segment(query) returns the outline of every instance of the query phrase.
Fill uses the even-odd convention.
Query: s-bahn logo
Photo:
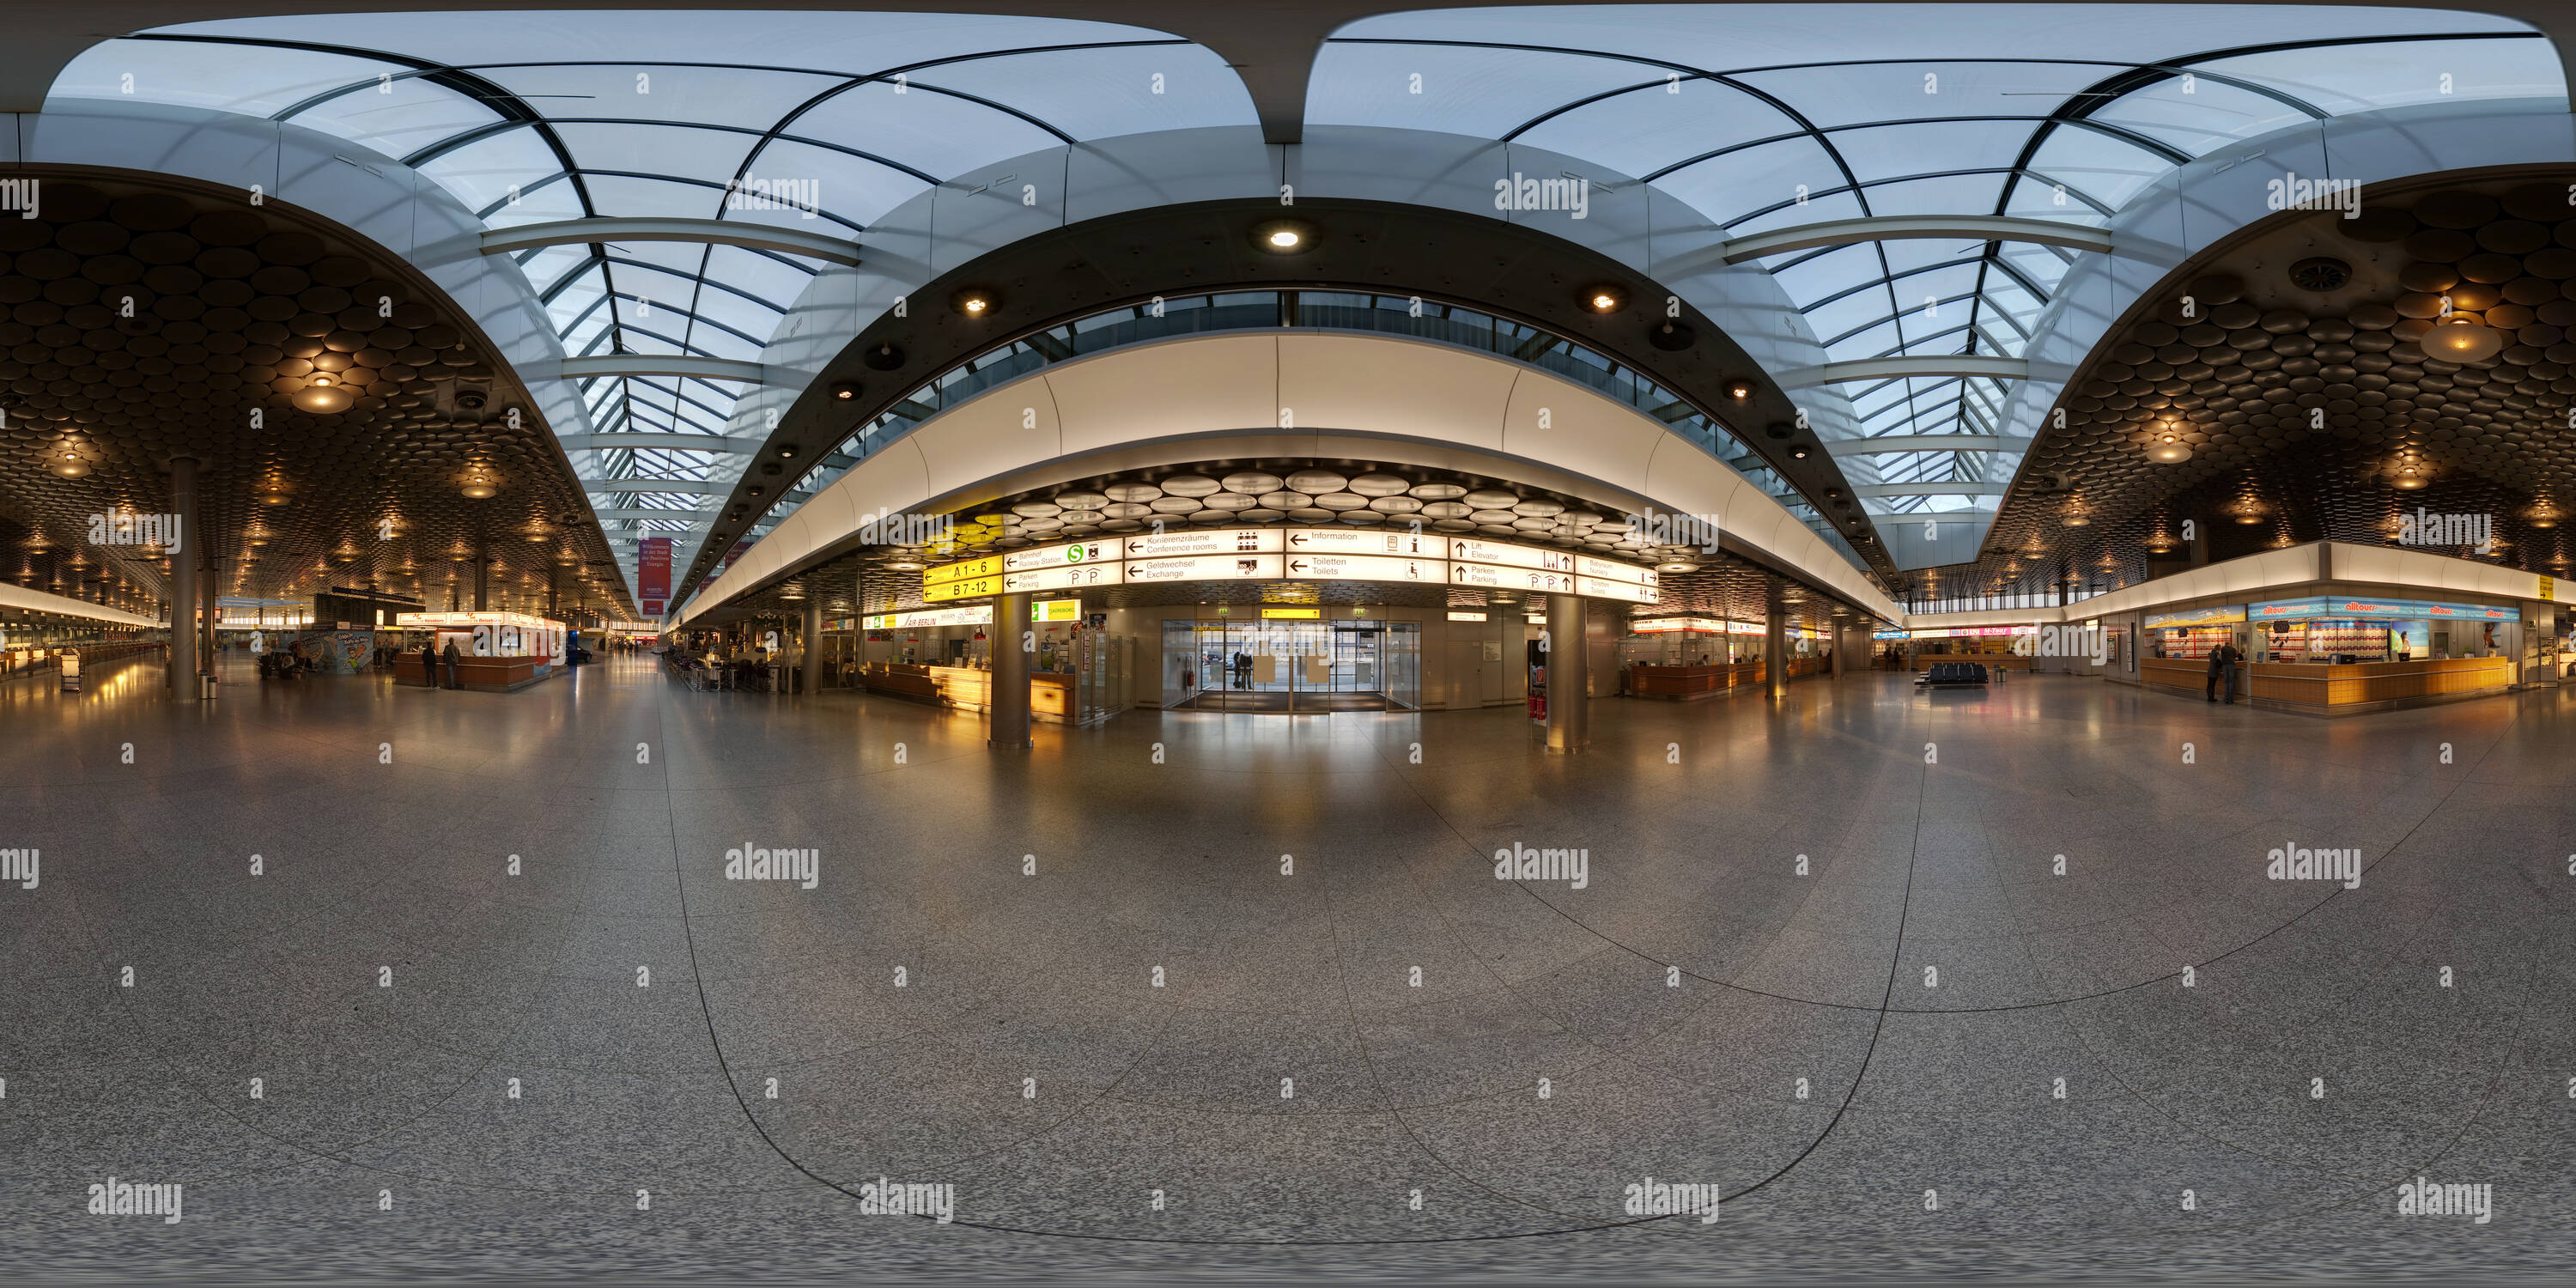
[[[1531,178],[1515,171],[1510,178],[1495,180],[1494,208],[1498,211],[1567,211],[1572,219],[1581,220],[1587,218],[1590,181],[1584,177],[1571,175],[1548,179]]]

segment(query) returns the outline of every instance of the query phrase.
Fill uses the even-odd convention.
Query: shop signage
[[[2214,606],[2145,615],[2144,624],[2147,628],[2178,627],[2237,623],[2247,620],[2246,606]]]
[[[2352,598],[2314,597],[2254,604],[2249,611],[2253,620],[2300,620],[2326,618],[2362,618],[2404,620],[2452,620],[2519,621],[2519,608],[2430,601],[2381,601]]]
[[[1721,633],[1726,625],[1720,620],[1701,617],[1677,617],[1636,620],[1630,624],[1631,633],[1644,634],[1687,632]]]
[[[1488,620],[1488,615],[1483,612],[1460,611],[1452,610],[1447,613],[1446,620],[1453,622],[1473,622],[1480,623]]]

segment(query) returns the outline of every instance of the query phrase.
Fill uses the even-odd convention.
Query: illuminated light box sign
[[[1262,608],[1261,617],[1265,619],[1308,620],[1319,620],[1321,613],[1320,608]]]
[[[1884,641],[1902,640],[1910,637],[1910,632],[1899,630],[1891,631],[1875,631],[1872,635],[1873,640]]]
[[[1354,528],[1289,529],[1285,534],[1284,549],[1289,554],[1370,554],[1409,557],[1443,563],[1451,557],[1451,540],[1443,536],[1392,530],[1370,530]]]
[[[1004,570],[1002,556],[987,556],[939,566],[924,571],[924,583],[943,583],[968,578],[979,578],[999,575]]]
[[[1116,562],[1063,564],[1031,570],[1004,573],[1002,586],[1006,592],[1071,590],[1123,584],[1124,579],[1121,566]]]
[[[1206,580],[1277,580],[1282,578],[1282,556],[1275,554],[1220,554],[1131,560],[1122,568],[1128,584],[1151,584]]]
[[[1119,559],[1138,559],[1205,554],[1252,553],[1279,553],[1282,549],[1282,533],[1277,529],[1194,530],[1123,537],[1117,541]]]
[[[1073,542],[1011,551],[1000,556],[1004,572],[1022,572],[1071,565],[1114,563],[1121,558],[1120,541],[1096,541]]]
[[[1444,560],[1377,555],[1323,554],[1298,552],[1285,555],[1286,576],[1295,580],[1319,580],[1415,583],[1444,581]]]
[[[1483,612],[1459,611],[1453,610],[1446,613],[1446,620],[1453,622],[1471,622],[1480,623],[1488,620],[1488,615]]]
[[[2429,601],[2381,601],[2351,598],[2310,597],[2302,599],[2257,603],[2249,611],[2253,620],[2304,620],[2334,618],[2367,618],[2419,620],[2519,621],[2519,608]]]
[[[2166,628],[2239,623],[2247,620],[2245,605],[2216,606],[2149,614],[2143,619],[2146,628]]]
[[[1004,592],[1003,578],[998,575],[967,577],[940,583],[925,582],[922,593],[925,602],[935,603],[959,599],[988,597]]]
[[[860,618],[862,630],[880,630],[958,626],[982,626],[991,624],[994,610],[990,604],[975,606],[870,615]],[[1033,602],[1030,619],[1034,622],[1079,621],[1081,616],[1081,600],[1068,599]]]
[[[1648,619],[1632,622],[1630,629],[1632,633],[1647,634],[1685,632],[1723,633],[1726,623],[1720,620],[1697,617]]]
[[[1290,580],[1452,585],[1480,589],[1580,595],[1646,605],[1660,602],[1656,570],[1566,550],[1394,530],[1267,527],[1189,530],[1060,543],[934,567],[923,573],[923,599],[932,603],[1018,592],[1199,581]]]

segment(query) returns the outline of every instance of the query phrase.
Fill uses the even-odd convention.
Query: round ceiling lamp
[[[2418,340],[2419,347],[2430,357],[2461,364],[2476,363],[2493,357],[2504,348],[2504,338],[2499,332],[2462,316],[2454,316],[2424,333]]]
[[[2418,490],[2428,485],[2429,478],[2418,465],[2410,461],[2401,464],[2393,473],[2390,482],[2393,487],[2403,490]]]
[[[355,400],[331,373],[317,373],[306,387],[294,393],[289,400],[299,409],[316,414],[334,414],[347,410]]]
[[[497,479],[479,465],[469,470],[460,487],[460,494],[469,499],[488,499],[496,495],[498,490]]]
[[[1625,301],[1625,293],[1616,286],[1607,284],[1591,287],[1584,292],[1583,301],[1586,307],[1594,312],[1606,314],[1617,311]]]
[[[1315,230],[1312,225],[1296,220],[1272,220],[1258,224],[1251,231],[1251,243],[1259,250],[1276,255],[1293,255],[1309,249],[1314,241]]]
[[[57,476],[68,479],[74,479],[86,476],[92,472],[92,466],[67,442],[59,453],[48,461],[48,469]]]
[[[2189,461],[2192,456],[2192,448],[2169,426],[2159,434],[2145,450],[2148,461],[2163,464],[2175,464]]]

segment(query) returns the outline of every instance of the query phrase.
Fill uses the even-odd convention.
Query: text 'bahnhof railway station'
[[[2576,1257],[2576,438],[2576,5],[2486,3],[1143,3],[388,6],[99,0],[0,15],[0,1236],[8,1278],[1344,1280],[2561,1280]]]

